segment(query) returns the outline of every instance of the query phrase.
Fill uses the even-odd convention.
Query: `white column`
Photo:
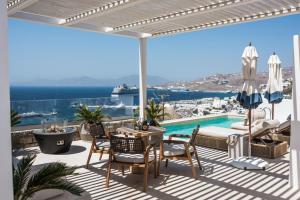
[[[140,38],[139,41],[139,116],[140,120],[144,120],[145,118],[145,109],[147,105],[147,62],[147,39],[145,38]]]
[[[293,89],[293,113],[291,125],[290,151],[290,185],[295,189],[300,189],[300,136],[299,132],[300,128],[300,36],[296,35],[295,37],[294,35],[294,66]]]
[[[7,27],[7,1],[1,0],[0,3],[0,160],[1,164],[0,171],[0,193],[1,199],[13,200],[13,194],[12,171],[12,161],[11,140],[10,117],[10,108],[9,85],[9,78],[8,62]]]

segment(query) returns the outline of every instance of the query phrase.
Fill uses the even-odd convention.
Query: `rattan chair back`
[[[103,126],[101,122],[100,124],[90,124],[89,126],[89,130],[90,134],[92,137],[101,138],[105,136],[105,131]]]
[[[124,153],[139,154],[144,153],[145,149],[144,141],[143,141],[141,137],[131,137],[119,136],[115,135],[117,136],[111,136],[110,141],[110,147],[114,152],[115,153]]]
[[[195,142],[197,134],[199,131],[200,125],[197,125],[197,126],[193,131],[192,135],[191,135],[189,143],[191,144],[189,145],[195,145]]]

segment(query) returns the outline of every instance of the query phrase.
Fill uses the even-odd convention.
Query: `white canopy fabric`
[[[242,68],[243,78],[244,82],[241,90],[238,94],[237,100],[238,100],[243,107],[248,109],[251,108],[256,108],[261,102],[262,104],[262,99],[259,91],[257,87],[255,82],[256,78],[257,64],[258,54],[256,48],[253,46],[249,45],[249,46],[245,48],[243,53],[242,56]]]
[[[265,98],[267,98],[270,104],[271,103],[279,103],[282,101],[283,97],[283,92],[282,73],[281,62],[278,56],[276,55],[271,55],[268,61],[269,71],[269,77],[265,95]]]

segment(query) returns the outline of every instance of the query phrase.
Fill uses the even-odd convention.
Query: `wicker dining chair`
[[[139,137],[129,136],[121,134],[117,135],[111,136],[110,141],[110,145],[108,165],[107,170],[106,187],[109,187],[109,184],[112,164],[116,164],[121,167],[122,171],[122,175],[124,175],[124,167],[135,167],[144,168],[144,183],[143,189],[145,193],[147,191],[148,183],[147,185],[148,179],[148,170],[151,165],[154,165],[154,178],[157,178],[156,171],[156,153],[155,149],[153,145],[148,145],[146,148],[144,144],[143,138]],[[152,148],[153,153],[150,152]]]
[[[99,153],[99,160],[101,160],[104,153],[108,153],[110,146],[109,138],[105,133],[104,127],[103,127],[102,123],[98,124],[94,124],[90,125],[89,130],[89,132],[92,137],[92,142],[89,153],[88,158],[86,164],[86,168],[88,168],[91,157],[93,153]]]
[[[196,177],[196,171],[193,164],[192,160],[192,156],[195,156],[196,159],[200,170],[202,170],[202,167],[200,162],[195,144],[195,140],[200,127],[198,124],[197,126],[193,131],[192,135],[174,134],[170,135],[168,140],[163,140],[163,143],[161,143],[160,152],[160,160],[166,159],[165,166],[166,168],[168,165],[168,160],[188,160],[191,166],[192,170],[192,174],[195,179]],[[172,139],[174,138],[189,139],[189,141],[177,140]],[[158,175],[159,173],[159,168],[158,170]]]

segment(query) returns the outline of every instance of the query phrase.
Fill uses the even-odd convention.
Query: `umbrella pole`
[[[248,113],[249,125],[249,139],[248,152],[248,156],[250,159],[251,155],[251,143],[252,139],[251,134],[251,122],[252,124],[251,115],[251,108],[250,108]]]
[[[274,120],[274,103],[272,103],[272,120]]]

